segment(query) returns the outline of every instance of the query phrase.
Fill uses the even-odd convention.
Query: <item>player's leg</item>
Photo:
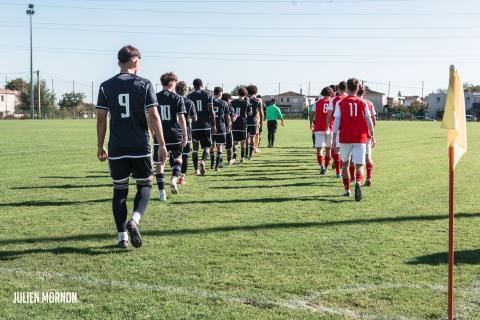
[[[325,173],[326,173],[330,164],[331,158],[332,142],[332,138],[333,138],[331,134],[325,134]]]
[[[216,154],[215,171],[219,171],[219,167],[222,160],[222,155],[223,157],[222,150],[223,144],[217,144],[216,147],[217,154]]]
[[[215,151],[216,147],[215,142],[215,136],[213,136],[213,144],[209,151],[210,157],[210,168],[213,170],[215,166]]]
[[[127,249],[128,245],[127,220],[127,200],[129,184],[129,177],[131,173],[131,168],[130,159],[124,158],[125,159],[109,160],[110,171],[113,182],[113,187],[112,210],[118,234],[118,246],[123,249]]]
[[[212,138],[210,130],[203,130],[202,133],[200,143],[203,150],[202,157],[200,164],[200,173],[201,175],[205,175],[206,171],[206,163],[210,149],[212,146]]]
[[[345,191],[344,196],[350,197],[351,193],[350,188],[350,177],[349,173],[350,157],[352,152],[353,146],[353,144],[341,144],[340,149],[341,149],[342,171],[342,175],[344,187]]]
[[[334,151],[334,158],[336,174],[336,177],[339,178],[341,177],[340,172],[340,170],[342,170],[341,151],[340,152],[341,146],[339,139],[340,132],[338,132],[336,136]]]
[[[363,167],[365,163],[365,159],[366,147],[365,143],[357,143],[353,145],[352,155],[352,159],[356,166],[355,189],[355,201],[360,201],[362,198],[361,185],[363,181]]]
[[[316,147],[316,140],[315,133],[312,133],[312,139],[313,147]]]
[[[152,178],[152,164],[150,158],[141,158],[139,159],[132,159],[133,168],[132,171],[132,175],[136,180],[137,191],[135,196],[132,217],[127,224],[127,230],[129,234],[133,247],[141,247],[143,243],[143,239],[142,239],[139,226],[140,220],[147,210],[150,199],[152,186],[151,182]]]
[[[366,175],[366,181],[365,185],[367,186],[371,186],[372,182],[373,172],[373,161],[372,154],[371,141],[369,140],[366,145],[366,170],[367,174]]]
[[[179,179],[178,182],[181,186],[186,184],[186,176],[188,169],[189,154],[191,151],[192,147],[192,143],[190,140],[184,148],[183,146],[182,155],[182,161],[181,174]]]
[[[245,133],[242,138],[243,138],[241,142],[241,159],[240,161],[241,163],[245,161],[244,160],[246,155],[246,149],[247,141],[245,136],[247,135]]]
[[[194,168],[194,174],[199,176],[200,172],[198,168],[198,159],[199,161],[198,153],[200,145],[200,138],[199,136],[201,131],[192,131],[192,144],[193,148],[192,153],[192,160]]]
[[[251,126],[249,127],[248,138],[248,158],[249,160],[252,159],[255,146],[255,136],[257,131],[257,127],[255,126]]]
[[[323,153],[325,145],[325,136],[323,132],[315,132],[315,140],[316,138],[315,144],[317,148],[317,161],[319,165],[320,169],[320,174],[322,175],[326,173],[324,162],[324,157]]]
[[[181,144],[176,144],[178,145],[172,145],[170,149],[171,156],[173,160],[172,172],[171,176],[170,185],[172,194],[177,194],[178,192],[177,182],[180,175],[182,164],[182,148]]]
[[[226,138],[226,146],[225,146],[227,153],[227,161],[229,165],[231,165],[232,157],[233,140],[233,136],[231,131],[230,133],[227,133]]]
[[[255,152],[260,152],[260,145],[262,138],[263,124],[259,122],[258,126],[259,128],[257,135],[256,133],[255,141],[256,149],[255,147]]]
[[[274,144],[275,136],[278,124],[277,121],[272,121],[272,133],[271,142],[271,146],[274,147]]]
[[[158,146],[155,146],[153,159],[155,167],[155,176],[160,195],[159,196],[159,200],[162,201],[166,201],[165,183],[164,176],[164,163],[158,161]]]
[[[350,160],[349,171],[351,182],[354,182],[355,180],[355,163],[352,159],[351,157]]]

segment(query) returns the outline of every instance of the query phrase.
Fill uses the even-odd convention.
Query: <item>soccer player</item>
[[[192,149],[192,138],[191,125],[190,118],[193,123],[197,121],[197,115],[195,106],[193,102],[187,98],[185,96],[188,90],[186,83],[183,81],[181,81],[176,84],[176,93],[183,97],[185,108],[186,113],[185,114],[186,126],[187,124],[188,141],[187,145],[183,147],[182,154],[182,161],[181,174],[178,180],[178,184],[182,185],[186,185],[186,175],[188,168],[189,155]]]
[[[326,174],[330,162],[332,141],[331,129],[333,129],[333,118],[327,126],[326,120],[330,100],[334,93],[330,87],[326,87],[322,89],[321,94],[323,98],[316,101],[315,106],[315,123],[310,116],[310,126],[315,135],[315,142],[317,150],[317,160],[320,167],[320,174],[322,175]],[[325,158],[323,154],[325,148]]]
[[[227,152],[227,160],[229,165],[233,164],[232,154],[233,142],[233,137],[231,129],[232,125],[229,126],[231,127],[227,128],[226,139],[226,143],[225,147]],[[231,124],[235,121],[236,117],[234,113],[234,111],[231,105],[231,95],[227,93],[223,93],[222,96],[222,100],[226,102],[228,106],[228,112],[230,116]]]
[[[128,247],[129,236],[133,247],[141,247],[143,243],[139,227],[139,223],[147,208],[151,192],[152,168],[150,142],[150,138],[148,130],[148,122],[158,139],[159,146],[157,153],[158,160],[165,161],[167,153],[163,136],[161,120],[156,107],[157,101],[152,83],[147,79],[137,76],[141,57],[139,50],[129,45],[120,49],[118,53],[118,62],[120,69],[120,73],[102,83],[99,90],[97,106],[97,158],[101,161],[109,160],[110,173],[113,181],[113,190],[112,209],[118,233],[118,247],[124,249]],[[132,217],[127,224],[127,200],[130,174],[136,180],[137,190],[134,202]],[[110,133],[107,152],[104,143],[107,127],[107,119],[110,113]]]
[[[335,109],[338,102],[346,97],[346,81],[341,81],[338,86],[338,94],[330,100],[327,117],[326,118],[326,123],[330,124],[334,115]],[[336,177],[340,179],[340,170],[342,167],[340,149],[340,142],[338,141],[339,135],[336,135],[337,138],[333,140],[333,144],[334,154],[333,156],[336,173]]]
[[[278,119],[281,120],[281,125],[285,127],[283,116],[279,107],[275,105],[276,101],[277,100],[273,99],[272,99],[269,104],[266,108],[266,115],[268,134],[268,147],[273,148],[274,146],[275,135],[278,124],[277,121]]]
[[[263,122],[263,116],[264,118],[262,104],[261,100],[256,97],[258,90],[257,86],[253,85],[249,85],[246,89],[247,89],[249,99],[252,110],[252,114],[247,117],[247,121],[248,141],[249,145],[248,156],[248,160],[252,159],[255,148],[255,140],[259,133],[259,129]]]
[[[247,124],[247,116],[252,114],[252,109],[250,104],[249,104],[247,96],[248,93],[246,89],[242,87],[243,88],[238,89],[238,94],[239,98],[232,101],[231,105],[235,114],[235,120],[232,125],[233,145],[233,153],[232,164],[236,163],[237,153],[237,146],[240,141],[241,145],[241,158],[240,162],[243,162],[246,155]]]
[[[213,107],[215,115],[216,124],[217,132],[213,135],[213,142],[216,152],[215,171],[219,171],[219,167],[222,161],[222,149],[226,142],[226,135],[230,128],[231,123],[230,118],[230,107],[226,101],[222,100],[222,96],[223,90],[221,87],[214,87],[214,94]]]
[[[371,186],[372,182],[373,170],[372,149],[375,144],[375,142],[369,134],[369,138],[366,144],[366,169],[367,175],[366,179],[365,186]],[[365,100],[368,105],[374,127],[376,126],[376,111],[373,103],[369,100],[363,97],[365,93],[365,85],[361,84],[358,91],[357,95],[361,98]]]
[[[208,156],[209,150],[212,146],[211,135],[216,133],[215,116],[213,109],[213,98],[207,91],[203,90],[203,83],[201,79],[196,79],[193,81],[194,91],[187,96],[188,99],[194,102],[196,108],[198,120],[192,124],[192,133],[193,145],[192,158],[196,175],[205,175],[206,171],[205,163]],[[202,159],[200,165],[200,171],[198,164],[198,155],[199,145],[203,150]]]
[[[355,201],[360,201],[362,198],[361,185],[363,178],[363,167],[365,160],[366,144],[370,133],[373,142],[374,128],[369,109],[367,103],[356,95],[358,91],[359,83],[357,79],[352,78],[347,81],[348,96],[337,102],[335,109],[334,120],[334,135],[339,135],[341,159],[343,164],[342,173],[345,190],[344,196],[351,196],[350,187],[350,175],[348,167],[350,163],[350,156],[356,167]]]
[[[308,110],[308,117],[310,125],[310,129],[311,127],[312,129],[315,124],[315,110],[316,102],[319,100],[317,99],[316,99],[309,105]],[[315,132],[313,132],[312,131],[312,135],[313,147],[316,147]],[[313,129],[311,130],[313,131]]]
[[[182,154],[183,148],[188,144],[188,135],[185,117],[186,112],[183,98],[174,92],[178,78],[174,73],[170,72],[162,75],[160,79],[163,90],[157,93],[158,109],[161,118],[165,143],[168,152],[173,160],[172,171],[170,182],[171,194],[178,194],[178,189],[177,182],[180,174],[182,163]],[[166,201],[167,198],[164,186],[164,177],[165,161],[160,161],[154,154],[154,159],[157,184],[160,192],[159,201]],[[155,135],[154,144],[154,149],[158,148],[158,143]]]

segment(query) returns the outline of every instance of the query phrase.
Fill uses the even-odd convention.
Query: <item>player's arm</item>
[[[108,110],[99,108],[97,110],[97,158],[101,161],[105,161],[108,157],[108,155],[106,149],[104,145],[105,137],[107,129],[107,120]]]
[[[281,120],[281,125],[284,126],[285,126],[284,119],[281,111],[279,107],[276,107],[277,113],[277,118]]]
[[[341,119],[341,115],[340,108],[338,105],[336,109],[335,110],[334,119],[333,134],[334,132],[333,141],[336,141],[336,137],[338,133],[338,131],[340,127]],[[328,121],[327,124],[329,123]]]
[[[263,125],[264,117],[265,117],[263,109],[263,101],[260,101],[259,116],[260,114],[260,127],[264,126]]]
[[[309,116],[310,129],[313,131],[314,131],[314,125],[313,123],[315,119],[315,115],[316,115],[314,111],[313,107],[311,112],[310,112],[308,116]]]
[[[226,127],[226,131],[229,132],[231,128],[231,118],[229,114],[227,113],[225,113],[225,119]]]
[[[184,147],[188,142],[188,135],[186,122],[185,117],[183,113],[178,113],[177,116],[177,120],[181,128],[182,132],[183,139],[182,140],[182,146]]]
[[[330,127],[330,123],[333,113],[334,108],[333,107],[333,103],[331,99],[329,102],[329,104],[327,109],[326,124],[326,128],[327,132],[329,127]]]
[[[372,120],[372,114],[371,116],[369,109],[367,104],[364,110],[365,120],[366,118],[369,129],[371,138],[372,147],[376,146],[375,145],[374,131],[375,129],[374,124]]]
[[[156,107],[152,107],[148,108],[148,120],[156,138],[159,146],[158,151],[159,152],[158,157],[158,161],[163,163],[166,160],[167,152],[165,145],[165,142],[163,134],[163,130],[160,116]]]

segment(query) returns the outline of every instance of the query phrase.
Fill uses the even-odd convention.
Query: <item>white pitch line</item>
[[[81,275],[43,271],[30,271],[19,268],[0,268],[0,273],[34,277],[44,280],[53,279],[57,279],[62,281],[77,282],[90,285],[97,285],[107,287],[118,287],[156,292],[161,292],[166,294],[187,296],[221,300],[232,303],[258,305],[273,305],[278,307],[287,309],[308,311],[317,313],[338,315],[353,319],[386,319],[409,320],[416,319],[398,315],[392,315],[388,316],[343,308],[336,308],[324,306],[311,302],[312,299],[329,294],[349,292],[356,292],[368,290],[398,288],[427,288],[437,291],[444,291],[447,289],[443,286],[431,285],[390,284],[366,285],[346,287],[321,291],[306,297],[298,297],[286,300],[271,300],[267,297],[256,295],[251,297],[231,295],[221,291],[213,292],[201,289],[192,289],[165,285],[141,283],[98,278]]]
[[[457,313],[455,318],[459,320],[464,320],[473,319],[473,316],[480,316],[480,275],[475,277],[470,286],[464,290],[461,291],[461,300],[459,301]],[[472,314],[476,311],[476,315]]]

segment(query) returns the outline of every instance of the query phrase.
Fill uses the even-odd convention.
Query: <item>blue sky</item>
[[[239,83],[256,83],[262,94],[278,93],[278,82],[282,92],[289,90],[308,92],[309,81],[311,94],[317,94],[323,86],[354,76],[366,81],[372,89],[386,93],[391,80],[391,94],[421,94],[421,85],[424,80],[425,93],[448,86],[448,66],[454,63],[459,69],[464,81],[479,83],[480,51],[479,33],[480,25],[478,4],[472,0],[441,1],[437,0],[325,0],[296,1],[270,0],[244,1],[212,0],[208,1],[100,0],[73,0],[69,1],[40,0],[31,2],[35,4],[34,27],[34,69],[38,69],[50,85],[52,80],[57,97],[72,89],[72,80],[75,80],[75,89],[86,93],[90,102],[92,80],[96,94],[99,83],[117,73],[116,51],[125,44],[131,44],[142,50],[143,56],[140,74],[158,84],[161,73],[173,71],[189,83],[196,77],[200,77],[211,87],[222,84],[227,91]],[[6,77],[26,76],[29,69],[28,17],[25,13],[28,1],[0,0],[0,42],[3,49],[0,64],[0,82],[3,86]]]

